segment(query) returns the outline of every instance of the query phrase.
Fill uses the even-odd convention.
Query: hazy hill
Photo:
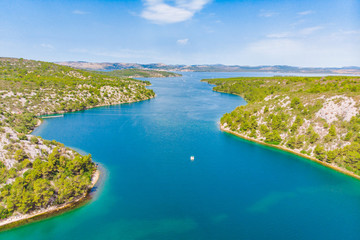
[[[171,72],[154,70],[138,69],[120,69],[122,70],[102,71],[98,71],[97,73],[108,76],[118,77],[129,78],[153,78],[172,77],[178,77],[182,75],[180,74],[179,74]]]
[[[360,74],[360,67],[353,66],[338,68],[318,68],[298,67],[282,65],[268,66],[250,66],[228,65],[217,64],[211,65],[168,65],[160,63],[143,64],[133,63],[94,63],[79,61],[69,61],[67,62],[59,62],[58,64],[74,67],[75,68],[93,70],[109,70],[132,69],[160,70],[165,71],[178,71],[205,72],[260,72],[303,73],[314,73],[337,74],[342,74],[346,75],[351,74]]]

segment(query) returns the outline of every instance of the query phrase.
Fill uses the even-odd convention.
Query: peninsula
[[[101,73],[80,70],[47,62],[10,58],[0,58],[0,166],[0,227],[41,214],[65,208],[84,199],[99,177],[96,165],[93,161],[91,155],[84,156],[58,142],[46,140],[29,134],[34,128],[40,124],[42,115],[55,114],[77,111],[100,106],[134,102],[153,98],[156,94],[151,90],[146,88],[149,83],[138,80],[105,75]]]
[[[276,77],[245,77],[222,79],[206,79],[201,80],[216,85],[213,89],[215,91],[240,95],[249,103],[244,106],[240,106],[230,113],[226,113],[220,120],[221,129],[225,131],[246,139],[285,150],[310,159],[344,173],[360,179],[360,117],[359,113],[360,105],[360,77],[356,76],[297,77],[274,76]]]

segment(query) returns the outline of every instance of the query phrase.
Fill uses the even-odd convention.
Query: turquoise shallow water
[[[137,103],[91,109],[86,111],[67,114],[62,118],[47,119],[34,133],[48,139],[54,139],[67,145],[92,154],[94,159],[105,167],[106,173],[93,201],[83,207],[56,217],[27,225],[0,234],[0,240],[21,239],[109,239],[122,239],[126,240],[151,239],[161,240],[170,239],[277,239],[360,239],[360,181],[336,172],[299,157],[240,139],[219,130],[218,121],[222,115],[245,103],[240,97],[211,91],[212,86],[199,81],[203,78],[239,76],[239,73],[187,73],[181,78],[151,79],[157,98]],[[190,161],[190,155],[195,155],[195,162]],[[263,75],[246,73],[241,75]]]

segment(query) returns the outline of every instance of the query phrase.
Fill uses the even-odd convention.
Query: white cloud
[[[147,56],[152,56],[152,58],[156,59],[158,54],[157,52],[150,50],[144,50],[122,49],[113,50],[101,49],[95,49],[89,50],[85,48],[75,48],[67,50],[72,53],[88,55],[92,56],[96,56],[105,57],[109,59],[116,59],[120,60],[129,61],[129,59],[138,59],[142,60]]]
[[[180,45],[187,45],[189,41],[189,39],[187,38],[183,39],[181,39],[177,40],[177,44]]]
[[[142,17],[153,22],[157,24],[167,24],[181,22],[191,19],[195,13],[200,11],[205,5],[212,0],[174,0],[172,5],[171,5],[163,0],[144,0],[145,8],[141,14],[141,18]]]
[[[286,32],[281,32],[283,33],[275,33],[266,35],[267,38],[286,38],[290,36],[290,33]]]
[[[265,17],[267,18],[272,17],[279,14],[279,13],[274,11],[264,10],[262,10],[264,9],[260,10],[259,16],[261,17]]]
[[[89,14],[90,12],[83,11],[79,10],[75,10],[72,12],[73,14],[82,15]]]
[[[264,39],[266,40],[261,40],[257,42],[252,43],[248,46],[248,50],[253,53],[258,54],[260,54],[264,56],[272,56],[275,58],[286,58],[301,53],[303,50],[302,44],[299,42],[294,40],[288,39]]]
[[[360,34],[360,30],[340,30],[340,33],[344,35],[356,35]]]
[[[312,14],[315,12],[311,10],[307,10],[307,11],[298,12],[297,14],[303,16],[307,15]]]
[[[50,44],[44,43],[43,43],[39,45],[43,48],[50,49],[54,49],[54,46]]]
[[[312,26],[314,27],[303,28],[295,31],[285,32],[274,33],[270,33],[266,35],[266,38],[273,39],[286,39],[284,38],[290,39],[303,38],[308,36],[314,33],[319,30],[323,29],[325,27],[319,26]],[[353,31],[350,32],[353,33]]]
[[[360,62],[360,56],[356,53],[360,52],[360,46],[358,43],[360,38],[360,34],[356,35],[357,29],[351,29],[347,31],[352,35],[346,36],[339,31],[334,37],[333,32],[322,32],[321,34],[317,34],[315,38],[305,36],[298,33],[290,33],[289,37],[283,38],[265,38],[245,45],[243,49],[236,54],[242,58],[238,60],[240,62],[245,59],[244,63],[248,65],[282,65],[282,64],[298,66],[328,67],[337,66],[357,66]],[[305,30],[306,33],[311,32],[310,30]],[[359,35],[359,39],[355,37]]]
[[[299,20],[295,22],[290,24],[291,27],[296,27],[305,23],[306,21],[303,19],[299,19]]]
[[[72,48],[74,49],[70,49],[69,52],[76,53],[89,53],[89,50],[84,48]]]
[[[321,26],[316,26],[312,27],[306,28],[300,30],[299,33],[301,35],[309,35],[321,29],[323,29],[323,27]]]

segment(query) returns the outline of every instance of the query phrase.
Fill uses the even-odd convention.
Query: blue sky
[[[131,1],[99,0],[0,0],[0,56],[15,57],[48,61],[57,61],[124,62],[180,64],[213,64],[262,65],[285,65],[322,67],[360,66],[360,0],[323,0],[299,1],[283,0],[273,1],[239,0],[235,1],[197,0],[135,0]]]

